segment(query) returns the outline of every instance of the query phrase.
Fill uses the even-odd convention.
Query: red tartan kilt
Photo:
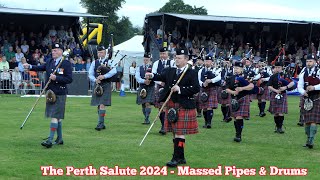
[[[197,134],[198,132],[198,123],[196,117],[196,109],[185,109],[181,107],[178,103],[173,103],[173,101],[171,100],[169,100],[166,106],[165,115],[164,130],[167,132],[173,132],[173,133],[178,135],[193,134]],[[178,121],[175,123],[169,123],[167,119],[167,117],[168,111],[171,108],[179,109],[178,112]]]
[[[160,94],[159,91],[160,88],[159,85],[156,85],[154,94],[155,98],[154,105],[156,108],[161,108],[161,107],[163,104],[163,102],[158,102]]]
[[[262,88],[264,88],[264,93],[261,95],[257,94],[257,99],[260,100],[264,99],[265,100],[269,100],[270,98],[269,93],[270,95],[268,87],[266,86]]]
[[[235,118],[239,116],[247,118],[251,117],[250,116],[250,95],[247,95],[243,97],[238,100],[239,106],[239,110],[235,112],[232,111],[232,108],[231,111],[231,116]]]
[[[199,108],[202,109],[212,108],[215,109],[218,107],[218,99],[217,95],[218,93],[217,89],[219,88],[216,87],[212,87],[208,88],[201,88],[200,92],[198,93],[201,94],[202,92],[206,92],[209,96],[207,101],[205,102],[200,101]]]
[[[287,114],[288,112],[287,95],[286,93],[281,94],[283,95],[283,102],[281,103],[277,103],[275,98],[276,94],[277,93],[272,92],[270,95],[270,104],[269,109],[268,111],[272,114]]]
[[[320,99],[319,99],[315,101],[313,101],[313,108],[309,111],[304,110],[304,99],[302,98],[303,99],[301,105],[302,105],[301,108],[301,113],[303,117],[302,120],[303,123],[315,123],[320,124]]]
[[[250,101],[253,101],[251,100],[257,99],[257,94],[251,94],[250,97]]]

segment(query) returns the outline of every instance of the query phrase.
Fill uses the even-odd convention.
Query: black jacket
[[[196,108],[195,100],[194,98],[194,94],[198,93],[200,90],[200,86],[198,81],[198,77],[196,71],[190,68],[186,71],[186,72],[184,76],[178,85],[180,88],[181,94],[178,94],[178,92],[174,92],[171,97],[172,102],[178,103],[185,109],[192,109]],[[175,84],[183,73],[180,73],[180,75],[176,75],[176,69],[178,68],[166,68],[160,73],[162,74],[154,74],[153,80],[156,81],[160,81],[165,82],[164,90],[161,93],[159,98],[159,102],[164,102],[167,98],[170,93],[171,89]]]
[[[48,86],[47,90],[50,89],[57,95],[66,95],[68,91],[67,90],[67,84],[70,84],[72,81],[72,68],[71,64],[69,60],[64,60],[61,64],[60,68],[58,70],[55,75],[56,75],[56,80],[51,82]],[[55,63],[53,59],[49,59],[46,64],[38,66],[31,66],[33,67],[29,70],[38,71],[46,71],[46,81],[47,83],[50,76],[51,72],[52,74],[56,68]]]

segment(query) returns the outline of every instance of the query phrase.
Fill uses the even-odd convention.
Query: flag
[[[112,59],[113,55],[113,49],[114,45],[113,38],[113,34],[111,34],[110,42],[108,48],[108,59]]]

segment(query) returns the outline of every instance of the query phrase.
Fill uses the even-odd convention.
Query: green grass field
[[[1,108],[0,112],[1,116],[0,125],[1,129],[0,144],[0,179],[38,179],[42,178],[40,167],[51,165],[57,168],[65,169],[66,166],[73,166],[77,168],[81,168],[91,165],[98,169],[102,166],[113,167],[117,165],[123,168],[129,167],[138,169],[142,166],[163,166],[172,158],[172,134],[164,136],[159,135],[160,121],[157,121],[143,145],[138,145],[149,127],[141,124],[143,117],[141,111],[141,107],[135,104],[135,94],[126,93],[126,97],[120,97],[118,93],[114,93],[112,99],[112,106],[107,109],[106,121],[107,129],[99,132],[93,130],[97,122],[96,107],[89,106],[91,98],[67,98],[66,116],[63,125],[64,145],[46,149],[41,146],[42,139],[47,137],[49,132],[49,120],[44,118],[44,101],[43,97],[30,117],[23,130],[18,129],[35,101],[35,98],[23,98],[12,95],[0,95]],[[243,140],[240,144],[233,142],[234,132],[233,123],[225,123],[221,122],[222,117],[220,109],[215,110],[213,129],[202,129],[203,119],[199,119],[200,134],[187,136],[185,152],[188,165],[193,168],[215,168],[219,165],[226,166],[234,165],[238,168],[255,168],[257,175],[250,177],[241,176],[246,179],[255,179],[259,178],[270,179],[320,179],[320,148],[319,133],[316,139],[314,149],[310,150],[302,147],[306,139],[303,128],[296,125],[299,117],[299,97],[289,97],[289,114],[285,116],[286,133],[282,135],[273,133],[274,127],[273,117],[269,114],[263,118],[255,116],[258,112],[257,101],[251,103],[251,119],[245,122],[245,127],[243,133]],[[304,177],[274,177],[270,176],[262,177],[258,174],[260,166],[265,166],[269,171],[269,166],[276,166],[280,168],[308,168],[308,175]],[[179,177],[187,179],[214,178],[232,179],[236,177],[223,175],[222,177],[202,177],[198,176],[190,177]],[[172,175],[168,172],[168,176],[150,176],[149,179],[172,178],[177,178],[177,172]],[[113,178],[115,177],[102,177],[98,175],[93,177],[86,176],[81,178],[88,179]],[[148,178],[137,175],[129,177],[117,177],[121,178],[140,179]],[[152,110],[152,121],[157,113],[157,109]],[[69,178],[65,176],[52,178]]]

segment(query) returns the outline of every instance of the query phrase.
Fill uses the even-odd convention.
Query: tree
[[[63,8],[59,8],[58,12],[64,12]]]
[[[164,6],[160,8],[158,12],[169,13],[189,14],[203,15],[207,15],[208,14],[206,9],[203,6],[199,7],[195,7],[197,6],[191,7],[193,6],[184,3],[183,0],[169,0]]]
[[[104,26],[103,40],[102,41],[104,45],[108,45],[109,44],[110,34],[113,34],[114,43],[115,45],[120,43],[131,38],[134,34],[134,30],[130,21],[128,17],[124,16],[120,18],[117,16],[116,11],[118,11],[121,7],[124,2],[125,4],[125,0],[81,0],[81,5],[88,10],[88,13],[107,16],[106,20],[98,19],[96,18],[90,19],[90,22],[94,22],[99,23],[103,22]]]

